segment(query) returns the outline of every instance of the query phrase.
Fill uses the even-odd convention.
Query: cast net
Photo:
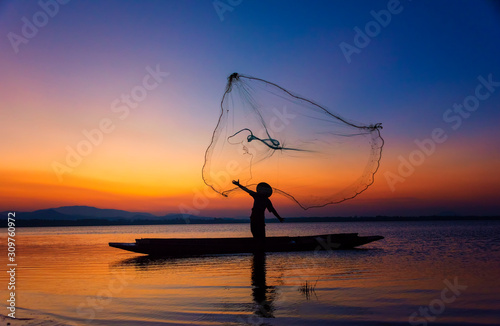
[[[310,100],[303,98],[275,84],[261,79],[234,73],[228,79],[228,83],[221,102],[221,114],[213,134],[211,143],[206,151],[202,175],[206,184],[223,196],[229,196],[240,189],[231,182],[238,179],[241,184],[251,188],[261,182],[268,182],[273,188],[274,192],[285,196],[294,201],[304,209],[338,203],[355,197],[369,187],[374,181],[374,176],[379,166],[384,142],[380,134],[381,124],[364,125],[349,121]]]

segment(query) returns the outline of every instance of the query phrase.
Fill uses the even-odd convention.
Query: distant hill
[[[53,209],[55,211],[62,214],[76,216],[83,216],[97,218],[136,218],[140,217],[153,218],[158,218],[158,216],[149,213],[135,212],[130,212],[122,210],[110,209],[102,209],[94,207],[88,206],[66,206]]]
[[[63,207],[38,210],[31,212],[16,212],[17,226],[55,226],[78,225],[117,225],[140,224],[170,224],[193,223],[201,223],[214,218],[206,217],[190,215],[176,214],[169,214],[162,216],[157,216],[150,213],[140,212],[130,212],[122,210],[110,209],[104,209],[87,206],[65,206]]]
[[[44,219],[51,220],[59,220],[74,219],[74,217],[70,215],[64,214],[59,212],[55,209],[42,209],[44,210],[39,210],[32,212],[16,212],[16,220],[26,220],[35,219],[46,220]]]

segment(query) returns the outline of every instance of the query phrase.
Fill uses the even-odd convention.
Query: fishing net
[[[380,134],[381,124],[364,125],[351,122],[309,100],[296,95],[275,84],[261,79],[234,73],[228,79],[228,83],[221,102],[221,114],[213,134],[211,143],[206,151],[202,173],[205,183],[223,196],[228,196],[239,190],[231,181],[239,179],[241,184],[251,188],[264,181],[271,185],[275,193],[283,195],[294,201],[304,209],[338,203],[355,197],[369,187],[374,181],[374,175],[378,169],[384,142]]]

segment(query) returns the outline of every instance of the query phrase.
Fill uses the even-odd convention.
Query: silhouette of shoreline
[[[36,313],[32,312],[22,311],[20,316],[16,312],[16,318],[13,318],[0,314],[0,325],[21,326],[67,326],[71,325],[57,319],[49,314],[44,314],[40,312]]]
[[[90,218],[81,217],[73,219],[54,219],[30,218],[28,213],[15,214],[21,217],[16,220],[16,226],[21,227],[48,227],[71,226],[109,226],[132,225],[168,225],[191,224],[216,224],[249,223],[248,218],[211,218],[207,217],[171,218],[167,219],[159,217],[155,219],[135,219],[115,218],[111,219],[105,218]],[[410,217],[400,216],[379,216],[371,217],[368,216],[364,217],[291,217],[286,219],[286,223],[310,223],[314,222],[318,223],[325,222],[413,222],[436,221],[471,221],[475,220],[479,221],[492,220],[490,221],[500,220],[500,216],[414,216]],[[266,224],[280,222],[274,219],[266,219]],[[0,226],[5,228],[5,225]]]

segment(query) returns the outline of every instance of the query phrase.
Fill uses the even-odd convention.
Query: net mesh
[[[351,122],[345,119],[308,99],[296,95],[273,83],[257,78],[234,73],[228,79],[226,90],[221,101],[221,113],[210,144],[206,151],[202,175],[206,184],[223,196],[229,196],[240,189],[230,182],[238,179],[242,185],[253,187],[260,182],[266,181],[273,187],[274,192],[286,196],[304,209],[338,203],[355,197],[369,187],[374,181],[374,176],[379,166],[384,142],[380,134],[381,124],[364,125]]]

